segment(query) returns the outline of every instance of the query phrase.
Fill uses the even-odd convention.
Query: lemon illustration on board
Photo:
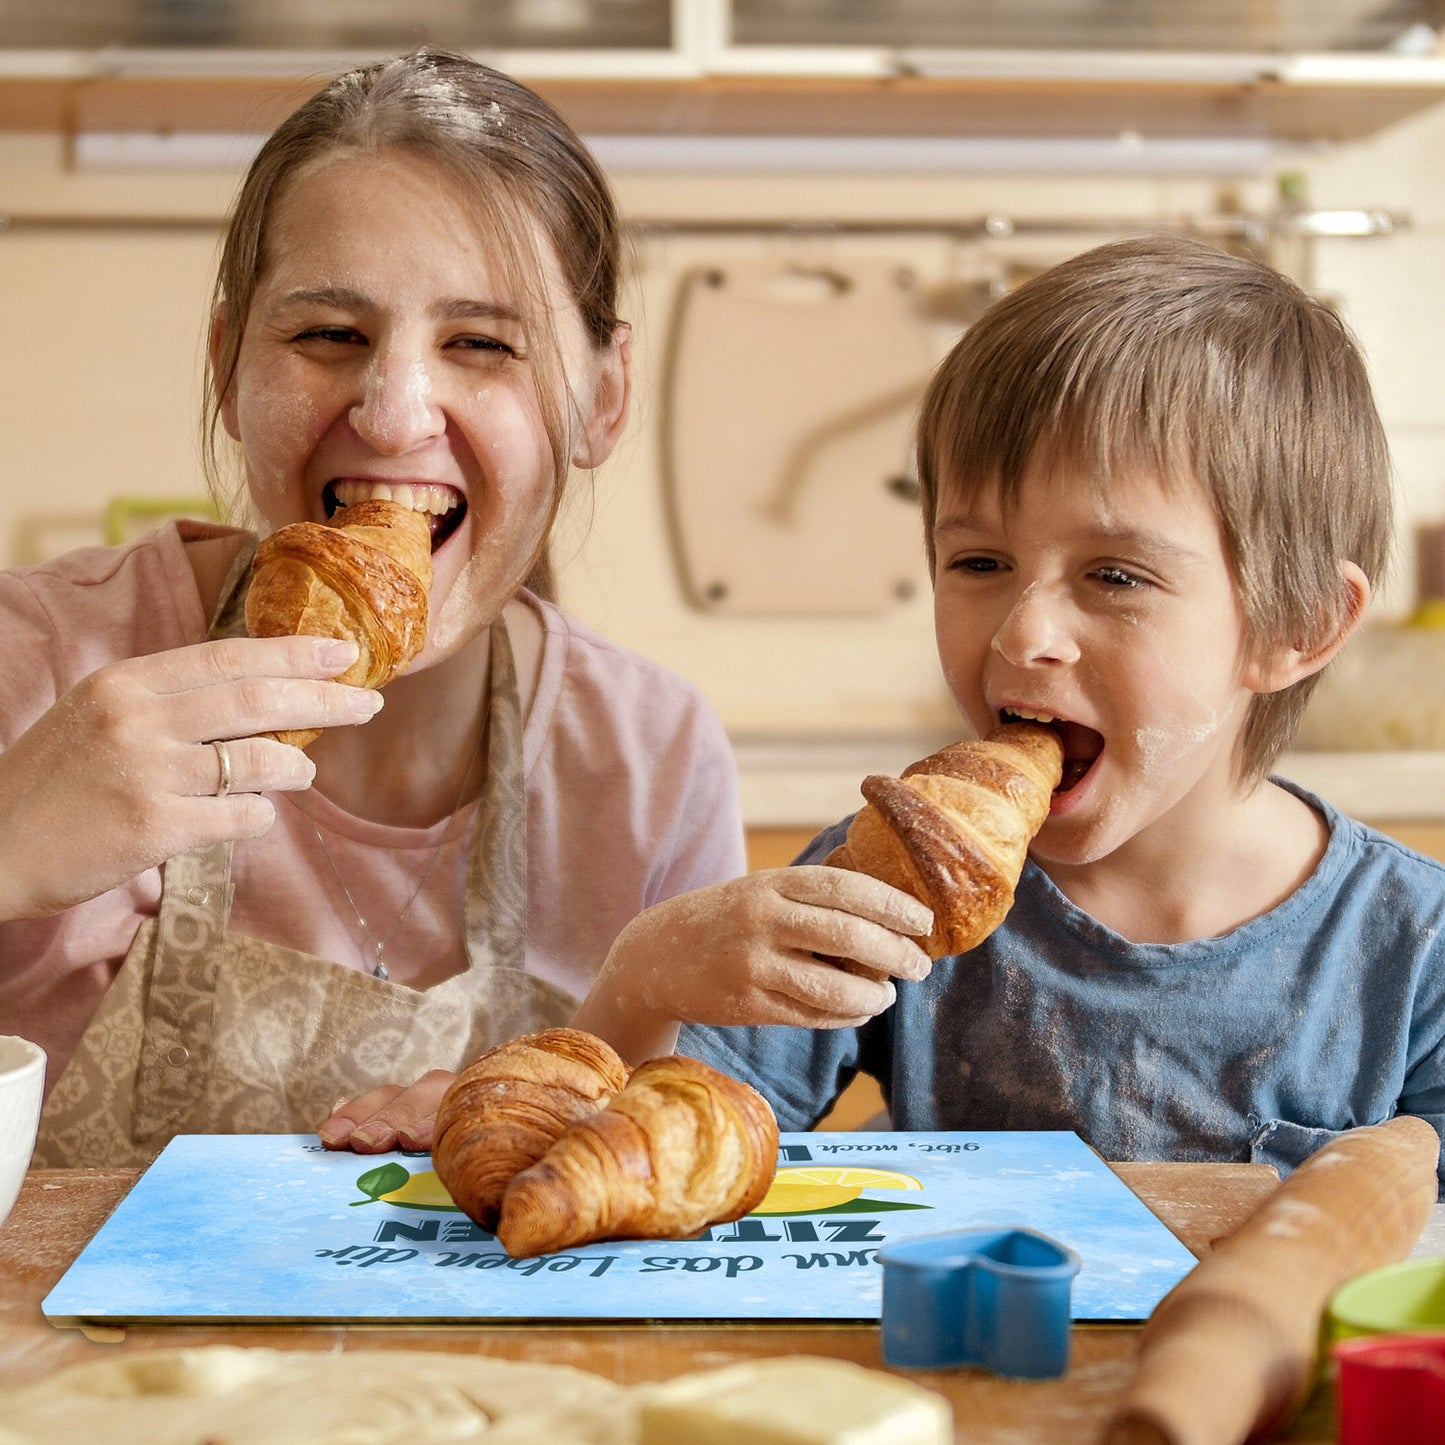
[[[923,1186],[916,1177],[896,1171],[854,1166],[813,1165],[779,1169],[764,1199],[751,1211],[755,1215],[787,1215],[931,1208],[923,1204],[861,1197],[865,1190],[921,1191]]]
[[[414,1209],[461,1212],[432,1169],[413,1174],[400,1164],[390,1162],[368,1171],[356,1180],[356,1186],[368,1198],[351,1202],[353,1207],[377,1201]]]

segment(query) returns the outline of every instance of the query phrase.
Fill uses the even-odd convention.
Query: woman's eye
[[[1143,578],[1123,568],[1115,566],[1104,566],[1095,569],[1092,575],[1109,586],[1125,589],[1139,588],[1147,585]]]
[[[511,357],[519,355],[516,347],[495,337],[483,336],[464,336],[456,339],[452,344],[462,350]]]
[[[365,338],[353,328],[341,326],[319,326],[305,329],[296,335],[295,340],[302,342],[313,341],[337,344],[351,344],[364,343]]]

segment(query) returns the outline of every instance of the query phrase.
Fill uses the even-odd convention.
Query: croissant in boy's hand
[[[673,1055],[648,1061],[631,1074],[602,1040],[576,1030],[554,1029],[505,1044],[478,1058],[454,1080],[437,1114],[433,1163],[439,1179],[460,1209],[495,1234],[512,1257],[531,1257],[609,1238],[681,1238],[745,1215],[763,1199],[775,1173],[778,1148],[777,1123],[766,1100],[749,1086],[689,1057]]]
[[[312,635],[353,639],[359,647],[359,658],[336,680],[359,687],[379,688],[403,671],[425,643],[432,572],[429,523],[425,515],[380,498],[340,509],[331,523],[296,522],[265,537],[257,547],[244,615],[250,636]],[[303,747],[320,734],[317,729],[273,733],[280,740]]]
[[[1029,844],[1049,814],[1050,798],[1062,775],[1063,751],[1058,734],[1044,725],[1019,722],[1005,724],[984,739],[953,744],[909,767],[899,779],[876,775],[865,778],[861,790],[868,804],[852,819],[845,840],[822,861],[872,875],[918,898],[934,911],[934,930],[922,944],[931,957],[940,958],[972,949],[998,927],[1010,908]]]

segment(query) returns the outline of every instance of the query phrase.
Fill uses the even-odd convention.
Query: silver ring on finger
[[[215,750],[218,762],[218,780],[214,795],[220,799],[228,796],[232,789],[232,771],[230,755],[227,745],[224,741],[216,740],[210,744]]]

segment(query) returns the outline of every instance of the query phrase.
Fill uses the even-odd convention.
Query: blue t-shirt
[[[1288,783],[1280,783],[1324,814],[1331,835],[1314,874],[1279,906],[1222,936],[1176,944],[1133,944],[1070,903],[1038,867],[1027,863],[1005,924],[975,950],[938,961],[926,981],[898,983],[895,1005],[859,1029],[687,1027],[678,1047],[750,1082],[772,1101],[784,1130],[811,1129],[859,1070],[879,1080],[895,1128],[910,1130],[1075,1130],[1108,1160],[1262,1161],[1286,1172],[1342,1131],[1409,1112],[1445,1129],[1445,868]],[[818,862],[844,836],[846,821],[818,836],[797,862]]]

